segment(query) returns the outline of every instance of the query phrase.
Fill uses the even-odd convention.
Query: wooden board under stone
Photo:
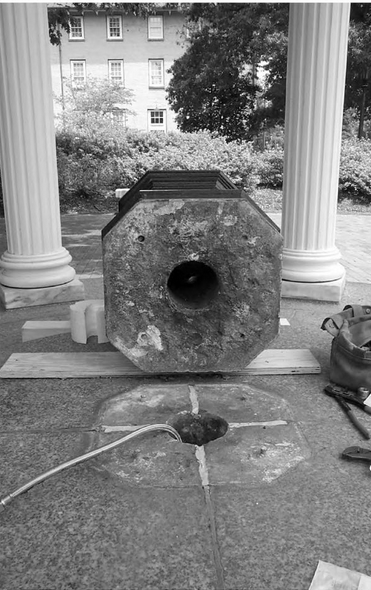
[[[112,352],[89,352],[85,353],[13,353],[0,370],[0,378],[78,378],[111,377],[143,375],[148,375],[120,353]],[[226,374],[241,375],[302,374],[320,373],[321,369],[319,364],[312,354],[308,349],[269,349],[264,351],[244,369]]]

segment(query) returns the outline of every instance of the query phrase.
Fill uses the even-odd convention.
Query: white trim
[[[84,19],[83,16],[78,15],[76,16],[71,17],[70,22],[70,27],[69,40],[72,41],[84,41],[85,39],[84,23]],[[81,36],[73,36],[72,31],[72,21],[75,20],[80,20],[81,26]]]
[[[148,131],[162,131],[166,132],[167,128],[167,113],[166,109],[158,108],[148,109],[147,113],[148,123]],[[152,121],[152,114],[154,115],[153,118],[161,118],[162,116],[162,121],[157,123]]]
[[[110,81],[118,83],[123,85],[124,83],[124,60],[122,59],[108,59],[108,77]],[[111,67],[114,63],[116,64],[120,64],[121,70],[121,77],[119,81],[114,79],[112,75]]]
[[[149,59],[148,62],[149,88],[164,88],[165,84],[164,75],[164,59]],[[158,77],[156,75],[152,69],[153,65],[155,62],[160,63],[161,67],[161,82],[157,83],[153,81],[155,77]]]
[[[106,22],[107,26],[107,40],[123,40],[123,29],[122,16],[120,15],[108,15],[107,18]],[[119,19],[119,34],[118,36],[114,35],[113,36],[109,33],[111,33],[110,28],[110,20],[112,19]]]
[[[163,15],[151,15],[153,16],[148,16],[147,21],[147,28],[148,40],[164,40],[164,19]],[[160,25],[151,26],[151,20],[153,24],[155,18]]]
[[[76,80],[74,69],[74,65],[77,64],[81,64],[83,67],[83,75],[84,79],[82,83],[85,84],[86,80],[86,60],[81,60],[71,59],[70,62],[70,67],[71,77],[72,81],[76,82],[80,82],[80,80]]]

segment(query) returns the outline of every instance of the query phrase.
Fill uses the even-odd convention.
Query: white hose
[[[25,492],[50,477],[66,469],[116,447],[123,443],[136,437],[143,433],[158,430],[166,431],[173,435],[178,442],[183,442],[178,432],[171,426],[167,424],[156,424],[154,425],[149,425],[139,428],[133,432],[115,441],[82,455],[68,461],[48,471],[37,477],[0,500],[0,511],[4,509],[7,504],[16,497]]]

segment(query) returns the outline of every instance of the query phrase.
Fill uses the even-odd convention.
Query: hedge
[[[117,188],[131,187],[147,170],[154,169],[168,170],[179,169],[189,170],[206,169],[220,169],[238,186],[252,192],[259,182],[257,158],[251,144],[247,143],[226,142],[224,138],[214,136],[207,132],[201,132],[188,134],[128,131],[114,137],[78,136],[71,137],[69,133],[57,133],[57,154],[60,194],[66,196],[82,196],[87,198],[102,197],[106,196]]]
[[[113,195],[116,188],[130,187],[149,169],[160,169],[164,170],[177,169],[220,169],[239,187],[253,194],[257,187],[282,188],[284,148],[280,145],[262,151],[258,150],[250,142],[228,142],[223,138],[207,132],[200,132],[187,134],[174,132],[166,134],[157,132],[125,131],[107,125],[107,127],[91,128],[83,133],[69,131],[57,132],[56,137],[59,186],[61,201],[104,199]],[[371,140],[365,139],[344,138],[342,142],[339,181],[339,198],[348,197],[354,200],[368,203],[371,199]],[[0,179],[0,212],[1,208],[1,177]]]
[[[342,143],[342,147],[340,164],[339,187],[339,198],[349,197],[356,201],[371,202],[371,140],[364,139],[360,140],[356,139],[344,139]]]

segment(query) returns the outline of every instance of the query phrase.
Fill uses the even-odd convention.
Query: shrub
[[[257,186],[273,189],[281,189],[283,177],[283,144],[276,144],[263,151],[257,150],[248,142],[230,142],[209,132],[182,133],[174,132],[170,133],[148,132],[125,130],[112,126],[109,121],[97,124],[91,118],[91,124],[82,131],[57,131],[57,160],[61,203],[72,203],[82,199],[94,203],[95,199],[101,200],[113,195],[116,188],[131,187],[149,169],[174,170],[217,169],[223,172],[239,187],[254,195]],[[371,203],[371,140],[344,137],[342,143],[339,182],[339,199],[346,197],[362,202]],[[0,216],[2,211],[1,177],[0,179]]]
[[[154,169],[168,170],[185,169],[218,169],[225,173],[237,186],[253,193],[258,181],[257,160],[250,143],[226,142],[224,138],[214,136],[208,132],[202,132],[185,134],[130,131],[122,132],[108,128],[103,132],[100,128],[99,133],[72,134],[71,132],[57,132],[57,153],[60,195],[68,197],[99,198],[105,197],[117,188],[131,187],[147,170]]]
[[[340,165],[339,184],[339,192],[340,198],[347,196],[360,201],[371,201],[371,140],[364,139],[360,140],[354,138],[352,139],[343,139],[342,145]]]
[[[259,185],[264,187],[277,188],[281,188],[283,181],[283,173],[284,151],[283,146],[279,146],[275,147],[272,147],[257,154],[258,167],[257,170],[259,177]]]

